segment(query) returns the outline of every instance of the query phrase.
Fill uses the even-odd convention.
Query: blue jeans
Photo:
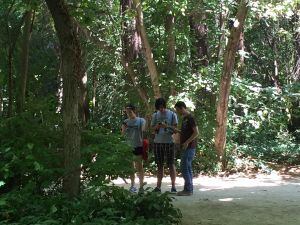
[[[185,182],[184,187],[184,191],[193,192],[193,183],[192,164],[192,160],[194,159],[195,153],[195,149],[193,148],[187,148],[183,153],[181,159],[181,172]]]

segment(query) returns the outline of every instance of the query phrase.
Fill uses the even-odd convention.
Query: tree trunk
[[[245,66],[245,59],[244,55],[245,51],[245,45],[244,32],[242,31],[240,35],[238,47],[238,50],[241,51],[239,56],[238,71],[238,72],[239,77],[240,75],[241,77],[244,72]]]
[[[32,31],[33,17],[34,15],[33,10],[30,10],[26,12],[25,17],[25,22],[23,30],[22,40],[21,49],[20,72],[20,76],[17,94],[17,112],[19,113],[23,112],[24,108],[26,91],[28,68],[29,51],[29,47],[31,36]]]
[[[121,15],[123,19],[122,22],[122,28],[123,32],[122,39],[122,59],[121,59],[123,67],[125,68],[126,72],[134,87],[136,88],[139,95],[148,110],[150,110],[150,106],[148,101],[148,97],[144,89],[139,85],[138,80],[138,75],[134,72],[133,63],[137,58],[139,54],[141,46],[141,38],[137,30],[137,19],[130,21],[125,21],[125,15],[127,11],[133,9],[133,4],[132,0],[121,0]]]
[[[65,174],[63,182],[63,190],[71,197],[79,195],[80,175],[80,153],[81,129],[79,121],[78,106],[80,91],[80,80],[83,76],[83,66],[81,48],[77,35],[77,30],[70,15],[65,2],[62,0],[46,0],[47,5],[52,15],[54,21],[55,27],[60,44],[62,59],[63,93],[63,111],[64,133],[64,162]]]
[[[136,8],[137,14],[137,28],[141,36],[142,44],[143,48],[143,52],[145,56],[147,65],[149,70],[151,81],[154,93],[154,97],[157,98],[161,97],[161,94],[159,84],[159,76],[155,62],[153,58],[152,50],[147,36],[143,21],[143,14],[140,0],[133,0],[134,6]]]
[[[0,117],[4,116],[3,115],[3,90],[1,85],[0,90]]]
[[[203,66],[208,66],[208,62],[209,58],[208,51],[207,29],[207,27],[204,23],[206,16],[203,9],[202,2],[200,2],[199,5],[196,10],[193,10],[189,18],[189,21],[191,37],[192,42],[191,49],[191,57],[192,69],[193,73],[199,73],[199,69]]]
[[[13,63],[13,50],[10,46],[9,48],[8,57],[8,111],[7,116],[10,117],[12,116],[13,112],[13,67],[12,69]]]
[[[174,15],[167,12],[168,13],[166,16],[165,23],[165,27],[167,39],[167,63],[165,67],[166,67],[166,73],[169,79],[170,83],[169,88],[170,86],[170,90],[168,95],[176,95],[175,85],[176,79],[176,58],[175,47],[176,41],[175,43],[174,27],[175,19]],[[168,11],[173,11],[169,9]]]
[[[224,6],[224,4],[223,0],[221,0],[220,3],[220,7],[221,9],[219,15],[219,25],[220,33],[221,33],[219,37],[219,41],[217,55],[217,61],[221,59],[223,57],[224,51],[223,45],[224,45],[226,37],[225,32],[226,23],[226,19],[228,15],[228,12]]]
[[[299,28],[298,30],[295,34],[295,46],[296,50],[295,59],[295,63],[294,68],[292,74],[292,80],[295,82],[299,82],[300,80],[300,33]],[[298,24],[300,24],[299,21]]]
[[[300,81],[300,28],[299,30],[300,24],[300,2],[297,2],[295,9],[296,8],[294,15],[295,20],[294,29],[296,30],[294,35],[295,45],[295,50],[296,48],[295,55],[295,63],[292,74],[292,80],[296,82]]]
[[[97,75],[95,71],[93,71],[92,74],[92,85],[93,91],[92,106],[92,117],[94,121],[95,117],[95,116],[97,108],[96,100],[97,90],[98,84]]]
[[[89,111],[88,91],[87,86],[87,81],[88,77],[87,72],[85,72],[79,81],[80,83],[80,90],[79,95],[80,93],[79,102],[79,120],[80,120],[83,127],[85,127],[86,126],[90,116]]]
[[[247,7],[248,3],[247,0],[241,0],[238,10],[234,26],[231,29],[229,40],[226,49],[224,60],[223,70],[221,80],[219,97],[217,107],[217,113],[216,120],[217,124],[215,136],[215,147],[218,154],[219,158],[223,163],[223,170],[226,162],[224,155],[224,151],[226,143],[227,116],[228,106],[228,101],[230,92],[231,80],[231,74],[234,66],[235,58],[236,53],[239,41],[240,34],[242,31],[247,12],[248,8]]]

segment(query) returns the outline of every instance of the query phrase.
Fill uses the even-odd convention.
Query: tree
[[[80,176],[80,154],[81,130],[79,120],[79,111],[78,107],[81,81],[84,75],[81,46],[78,39],[78,31],[72,17],[71,16],[64,0],[45,0],[50,11],[54,21],[55,27],[60,44],[62,61],[61,70],[63,78],[63,120],[64,124],[63,128],[64,132],[64,164],[65,174],[63,182],[63,189],[70,197],[77,196],[79,192]]]
[[[149,71],[152,85],[154,93],[154,97],[157,98],[161,97],[161,93],[159,83],[159,74],[157,70],[157,67],[155,63],[151,47],[149,42],[144,24],[143,18],[142,5],[140,1],[141,0],[133,0],[134,6],[136,10],[137,14],[137,28],[141,36],[143,51]]]
[[[231,30],[228,44],[227,45],[225,54],[224,59],[223,70],[222,74],[218,101],[217,106],[217,111],[216,120],[217,124],[215,136],[215,147],[217,152],[220,159],[223,163],[223,168],[225,165],[225,161],[224,152],[226,141],[227,117],[228,105],[228,101],[230,92],[231,80],[231,74],[234,66],[235,60],[235,56],[237,49],[239,41],[240,35],[242,31],[246,17],[248,8],[247,9],[248,1],[246,0],[241,0],[239,6],[234,24]]]
[[[20,71],[20,78],[18,82],[19,82],[17,93],[17,112],[19,113],[23,112],[24,108],[25,101],[26,89],[28,73],[28,65],[29,51],[29,47],[31,36],[33,23],[34,13],[32,9],[29,9],[29,10],[25,12],[25,19],[23,31],[22,36],[21,53],[21,57],[20,62],[21,60]]]
[[[198,73],[201,66],[208,66],[209,55],[208,54],[208,47],[207,32],[208,32],[206,24],[204,22],[206,18],[206,16],[205,12],[203,8],[203,1],[200,1],[196,4],[195,2],[193,5],[194,8],[192,9],[189,17],[189,21],[191,36],[191,62],[192,70],[197,73]]]

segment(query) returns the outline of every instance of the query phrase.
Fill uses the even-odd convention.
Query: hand
[[[162,123],[160,126],[162,127],[160,128],[167,128],[168,127],[166,123]]]
[[[158,123],[154,128],[156,129],[154,130],[159,130],[161,127],[160,123],[159,125]]]

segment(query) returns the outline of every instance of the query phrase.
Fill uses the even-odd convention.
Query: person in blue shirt
[[[158,98],[155,103],[156,112],[152,114],[151,126],[155,134],[154,141],[154,145],[153,152],[154,150],[155,161],[157,165],[157,185],[154,191],[157,192],[161,192],[161,187],[162,179],[164,175],[164,163],[166,162],[170,172],[171,182],[172,184],[171,193],[176,193],[175,181],[176,179],[175,154],[175,149],[173,137],[174,129],[177,125],[178,121],[176,113],[166,108],[166,101],[162,98]]]
[[[145,130],[146,122],[144,118],[141,118],[136,115],[136,107],[132,104],[128,104],[125,109],[128,118],[124,120],[121,128],[122,132],[125,136],[129,145],[132,146],[132,152],[135,156],[134,162],[133,163],[133,167],[137,170],[139,178],[140,187],[140,191],[144,190],[143,189],[144,181],[144,174],[142,157],[143,153],[143,131]],[[137,192],[137,188],[135,186],[135,174],[133,173],[130,178],[131,178],[131,186],[129,190],[132,192]]]

